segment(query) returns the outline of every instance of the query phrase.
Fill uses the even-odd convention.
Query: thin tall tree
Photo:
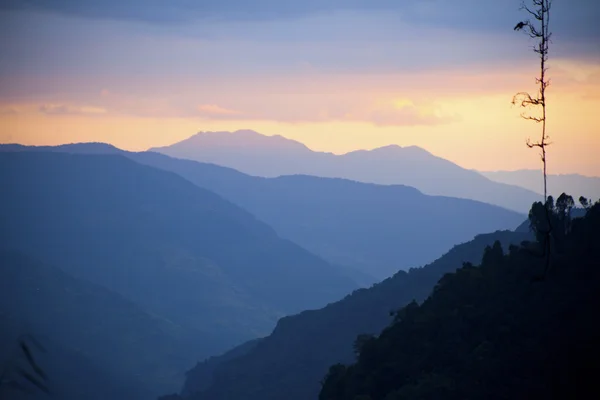
[[[520,107],[541,109],[541,113],[532,114],[524,112],[520,115],[525,119],[533,121],[542,125],[540,141],[532,142],[529,138],[526,145],[530,148],[539,148],[541,151],[541,158],[543,165],[544,195],[544,204],[547,199],[547,166],[546,147],[550,145],[549,139],[546,128],[547,117],[546,108],[546,91],[551,82],[547,77],[547,65],[550,39],[552,34],[549,30],[549,19],[552,0],[531,0],[534,8],[532,9],[523,3],[521,9],[527,12],[532,19],[528,19],[520,22],[515,26],[514,30],[519,31],[524,30],[531,38],[536,40],[533,50],[539,56],[540,62],[540,74],[536,79],[538,90],[537,94],[533,96],[527,92],[519,92],[513,98],[513,104],[518,104]]]
[[[514,27],[515,31],[524,31],[528,36],[536,41],[533,50],[540,58],[540,75],[535,79],[539,89],[534,97],[527,92],[519,92],[513,98],[512,103],[526,109],[521,115],[525,119],[541,124],[541,133],[540,140],[536,141],[527,140],[526,144],[530,148],[539,148],[543,169],[544,201],[544,205],[546,216],[546,226],[543,235],[543,252],[546,257],[546,270],[550,265],[551,237],[552,232],[551,213],[554,211],[549,209],[547,187],[547,153],[546,148],[551,144],[547,132],[547,102],[546,91],[550,83],[547,74],[547,66],[551,33],[549,29],[550,11],[553,0],[531,0],[532,8],[523,3],[521,8],[529,15],[529,19],[520,22]]]

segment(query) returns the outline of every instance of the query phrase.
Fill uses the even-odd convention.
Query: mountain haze
[[[426,194],[473,199],[526,213],[533,202],[539,200],[540,196],[532,191],[519,187],[495,182],[474,171],[465,169],[447,160],[435,156],[423,149],[415,146],[402,147],[395,145],[386,146],[372,150],[358,150],[341,155],[312,151],[301,143],[278,136],[265,136],[251,130],[243,130],[234,132],[201,132],[188,139],[169,146],[149,149],[170,156],[211,163],[232,168],[251,175],[266,177],[300,174],[324,177],[343,178],[369,183],[386,184],[400,184],[414,187]]]
[[[31,149],[87,153],[103,152],[121,154],[139,163],[174,172],[199,186],[209,189],[249,211],[275,229],[280,235],[293,241],[333,263],[348,266],[345,273],[364,285],[389,277],[399,270],[424,264],[434,260],[457,243],[468,240],[478,233],[515,228],[525,219],[525,215],[471,200],[425,195],[413,188],[400,185],[375,185],[340,179],[305,176],[286,176],[275,178],[253,177],[228,168],[170,157],[152,152],[129,153],[103,144],[74,144],[47,148],[40,148],[0,146],[0,151]]]
[[[61,399],[98,398],[109,389],[113,391],[111,398],[142,399],[146,396],[170,390],[180,384],[182,377],[181,371],[193,362],[193,357],[187,350],[195,339],[191,332],[165,319],[150,314],[121,296],[106,289],[70,276],[61,270],[15,252],[0,252],[0,260],[2,275],[0,282],[0,314],[4,320],[3,328],[12,333],[13,338],[0,341],[0,345],[5,347],[16,344],[16,336],[21,333],[33,334],[49,351],[42,364],[51,376],[50,386]],[[82,373],[81,378],[87,383],[72,382],[69,375],[74,374],[73,358],[78,358],[79,368],[96,370],[92,373]]]
[[[4,190],[0,203],[0,248],[19,251],[57,266],[77,278],[95,283],[119,294],[151,313],[161,316],[195,335],[194,358],[202,358],[224,350],[243,341],[267,334],[280,316],[322,306],[352,291],[357,285],[337,268],[292,243],[277,236],[274,230],[247,212],[207,190],[198,187],[175,174],[138,164],[120,155],[87,155],[39,152],[4,152],[0,154],[0,184]]]
[[[575,197],[583,196],[594,201],[600,199],[600,178],[581,175],[579,174],[549,174],[547,178],[548,192],[556,198],[562,193],[572,193]],[[516,171],[480,171],[481,174],[492,180],[503,183],[518,186],[543,194],[543,174],[541,170],[518,170]]]
[[[248,400],[276,400],[284,398],[290,400],[316,399],[320,389],[320,384],[330,365],[339,362],[350,362],[354,359],[353,344],[358,334],[376,334],[391,322],[390,312],[404,306],[413,300],[422,301],[428,296],[439,279],[445,274],[459,268],[464,261],[475,262],[481,259],[485,247],[499,240],[507,246],[529,239],[531,235],[505,231],[481,235],[466,243],[460,244],[431,264],[405,272],[401,272],[368,289],[361,289],[342,299],[319,310],[308,311],[281,319],[272,334],[263,339],[232,350],[232,352],[199,364],[189,372],[183,394],[185,399],[196,400],[206,399],[217,400],[225,399]]]

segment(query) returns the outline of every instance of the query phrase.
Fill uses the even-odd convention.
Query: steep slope
[[[597,372],[600,367],[600,327],[595,318],[600,302],[600,202],[583,218],[575,219],[557,240],[551,268],[546,270],[544,258],[530,248],[511,247],[505,256],[499,242],[485,252],[480,268],[469,264],[440,280],[433,293],[422,305],[410,304],[397,314],[396,321],[375,338],[364,338],[359,345],[359,355],[356,363],[349,366],[337,365],[330,369],[319,398],[325,400],[368,399],[376,400],[431,399],[532,399],[597,398],[600,394],[597,383]]]
[[[190,370],[186,373],[186,380],[182,392],[188,395],[208,389],[212,383],[213,379],[213,375],[217,369],[225,363],[247,354],[255,348],[265,338],[260,338],[246,342],[218,356],[214,356],[197,363],[195,367]]]
[[[429,262],[458,243],[468,240],[478,233],[504,229],[514,229],[526,216],[486,204],[468,200],[424,195],[413,188],[398,185],[390,186],[367,184],[345,180],[300,176],[291,176],[267,179],[247,176],[221,167],[165,157],[154,153],[128,153],[136,161],[175,172],[198,185],[212,190],[246,209],[275,228],[280,235],[286,237],[332,262],[353,267],[380,279],[387,278],[397,271]]]
[[[354,357],[352,353],[353,343],[358,334],[376,334],[390,322],[390,312],[405,305],[414,299],[422,300],[429,295],[435,284],[445,273],[453,271],[461,266],[463,261],[476,261],[481,259],[484,248],[498,240],[504,243],[518,243],[531,237],[527,234],[505,231],[478,236],[472,241],[457,246],[432,264],[405,272],[399,272],[394,276],[368,289],[360,289],[343,299],[320,310],[308,311],[281,319],[273,333],[263,340],[236,351],[243,354],[235,358],[224,356],[225,360],[218,359],[197,365],[195,369],[189,372],[184,397],[191,399],[275,400],[279,399],[302,400],[316,398],[320,388],[320,383],[329,366],[337,362],[351,362]],[[211,382],[206,376],[212,376]]]
[[[474,201],[453,198],[427,196],[412,188],[398,185],[390,186],[367,184],[338,179],[329,179],[304,176],[289,176],[269,179],[249,176],[228,168],[186,160],[175,159],[157,153],[147,152],[135,153],[121,152],[139,163],[174,172],[194,183],[217,193],[251,212],[274,228],[281,235],[297,243],[331,262],[354,268],[345,272],[355,280],[367,285],[391,276],[398,270],[425,264],[447,251],[455,244],[468,240],[479,233],[515,228],[525,219],[525,215]],[[116,148],[97,144],[78,144],[50,148],[56,151],[79,152],[120,152]]]
[[[562,192],[571,193],[577,197],[583,196],[594,201],[600,198],[600,178],[585,176],[578,174],[550,174],[547,178],[548,189],[550,194],[557,198]],[[479,173],[494,181],[522,187],[538,193],[543,193],[543,182],[541,170],[518,170],[516,171],[482,171]]]
[[[198,358],[208,356],[248,339],[266,334],[281,315],[321,306],[348,293],[357,286],[334,267],[290,242],[279,238],[272,229],[249,214],[213,193],[194,185],[175,174],[140,165],[122,156],[104,155],[80,155],[42,152],[0,153],[0,184],[4,190],[0,202],[0,248],[19,250],[59,266],[73,275],[106,287],[185,328],[198,332],[197,348],[193,349]]]
[[[192,363],[192,355],[186,352],[193,340],[193,335],[170,322],[147,313],[115,293],[87,282],[76,279],[58,269],[41,263],[18,253],[0,251],[0,315],[3,320],[2,329],[7,336],[0,341],[0,345],[6,350],[15,343],[20,330],[34,334],[46,346],[48,353],[40,360],[50,378],[50,387],[60,399],[75,398],[108,398],[108,391],[113,399],[140,399],[178,386],[182,379],[181,371]],[[78,377],[77,381],[72,381],[73,373]],[[134,388],[138,393],[134,398]]]
[[[449,161],[436,156],[416,146],[402,147],[393,145],[371,150],[360,150],[341,155],[312,151],[300,143],[277,136],[265,136],[253,131],[244,130],[233,132],[201,132],[190,138],[170,146],[150,149],[173,157],[190,159],[230,167],[252,175],[267,177],[298,174],[349,179],[367,183],[388,184],[400,184],[414,187],[426,194],[464,198],[476,200],[526,213],[533,201],[539,200],[539,195],[529,190],[519,187],[491,181],[477,172],[465,169]]]
[[[136,386],[135,377],[130,376],[126,377],[117,375],[99,367],[76,350],[57,343],[45,336],[34,335],[37,341],[43,345],[43,352],[36,348],[32,348],[36,362],[48,377],[46,385],[50,391],[50,396],[37,388],[20,375],[16,365],[23,366],[26,371],[31,369],[25,361],[25,355],[19,352],[19,336],[23,334],[23,327],[28,325],[0,313],[0,361],[3,368],[5,381],[0,386],[0,398],[14,400],[46,400],[50,399],[71,400],[87,399],[92,400],[143,400],[151,398],[153,392]],[[17,389],[6,382],[15,381],[21,385],[22,389]]]

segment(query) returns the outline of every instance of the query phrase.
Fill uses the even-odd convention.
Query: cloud
[[[208,117],[226,118],[230,118],[233,116],[239,116],[243,115],[241,112],[221,107],[217,105],[213,104],[201,104],[197,108],[201,115]]]
[[[453,114],[445,113],[433,104],[422,103],[417,105],[413,101],[406,99],[381,102],[370,108],[357,112],[348,113],[344,116],[344,120],[370,122],[379,126],[431,126],[451,123],[460,120],[459,115]]]
[[[57,76],[67,76],[85,82],[80,91],[102,79],[114,79],[124,77],[129,81],[145,79],[144,85],[153,89],[159,81],[181,76],[190,77],[207,82],[217,76],[285,73],[388,73],[455,68],[465,69],[477,65],[511,67],[535,63],[535,56],[530,50],[530,40],[513,31],[514,21],[524,16],[518,9],[497,1],[490,4],[489,10],[484,0],[470,4],[468,0],[453,0],[457,4],[469,5],[460,13],[437,0],[420,0],[405,11],[383,12],[376,8],[364,13],[346,10],[346,3],[330,2],[343,10],[329,13],[313,13],[291,20],[278,19],[238,21],[222,17],[199,22],[190,21],[171,25],[97,19],[72,18],[72,14],[24,12],[0,12],[0,25],[5,35],[0,35],[0,53],[4,55],[0,68],[0,79],[12,87],[10,75],[24,75],[56,80]],[[554,34],[550,57],[575,57],[594,54],[600,59],[600,39],[592,43],[593,35],[574,42],[567,38],[579,28],[586,26],[585,21],[563,30],[553,18],[552,27]],[[19,88],[29,87],[35,90],[41,85],[31,80],[19,83]],[[110,4],[94,3],[97,9],[111,12]],[[566,2],[556,1],[556,8],[565,7]],[[556,18],[564,18],[569,13],[557,13]],[[123,2],[124,9],[130,7],[130,2]],[[176,3],[165,2],[165,9]]]
[[[519,11],[520,1],[476,0],[317,0],[292,1],[270,0],[126,0],[105,0],[101,2],[94,0],[3,0],[0,4],[0,10],[39,10],[68,15],[97,19],[140,21],[148,23],[177,25],[182,23],[202,21],[209,24],[231,21],[268,21],[315,16],[340,12],[381,13],[394,16],[405,23],[473,31],[505,31],[512,27],[518,18],[525,18]],[[600,25],[594,20],[600,13],[600,2],[593,0],[554,1],[552,13],[552,26],[565,35],[591,41],[600,38]]]
[[[39,106],[38,111],[41,113],[48,115],[101,115],[106,113],[108,111],[106,109],[98,107],[84,106],[73,106],[62,104],[45,104]]]
[[[0,115],[4,115],[2,116],[9,115],[16,115],[20,114],[20,110],[17,107],[13,106],[0,106]]]
[[[556,86],[561,87],[566,93],[579,94],[582,99],[595,101],[600,99],[600,64],[588,64],[580,62],[575,62],[571,60],[558,60],[552,64],[550,69],[551,83],[551,90]]]
[[[242,112],[212,104],[205,104],[197,107],[203,117],[209,119],[227,120],[270,121],[284,123],[346,122],[365,122],[380,126],[429,126],[452,123],[460,120],[457,115],[443,112],[438,106],[429,102],[414,102],[408,99],[376,101],[370,104],[370,100],[358,97],[345,99],[341,96],[335,96],[320,102],[308,99],[287,99],[282,97],[277,101],[264,101],[259,104],[246,104],[248,111]]]

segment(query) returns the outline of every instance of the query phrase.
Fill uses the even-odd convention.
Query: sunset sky
[[[521,110],[511,105],[512,94],[521,90],[534,91],[539,62],[531,48],[533,42],[512,27],[525,16],[518,0],[311,0],[291,2],[280,0],[222,0],[218,1],[166,0],[1,0],[0,9],[0,143],[53,144],[88,141],[108,142],[125,149],[138,150],[171,144],[200,131],[250,129],[269,135],[278,134],[300,141],[312,149],[337,153],[392,144],[421,146],[464,167],[485,170],[539,168],[539,156],[524,145],[528,136],[536,140],[540,127],[519,117]],[[600,23],[600,0],[554,0],[551,18],[550,76],[553,84],[548,90],[548,129],[553,143],[549,150],[549,172],[600,175]]]

